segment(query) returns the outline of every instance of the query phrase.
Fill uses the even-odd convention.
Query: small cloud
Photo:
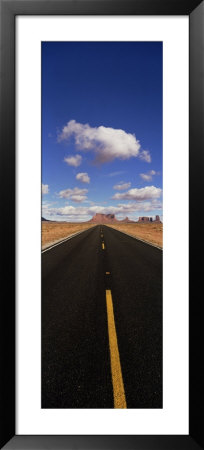
[[[119,200],[118,199],[132,200],[141,201],[146,200],[155,199],[160,197],[162,192],[161,188],[157,188],[154,186],[146,186],[146,187],[138,189],[139,188],[134,188],[124,193],[117,193],[111,198]]]
[[[72,166],[77,167],[81,164],[82,160],[82,159],[81,155],[76,154],[78,155],[74,156],[69,155],[71,156],[69,156],[64,158],[64,160],[68,165]]]
[[[151,156],[149,151],[148,150],[144,150],[140,152],[139,157],[140,159],[145,161],[149,163],[151,162]]]
[[[87,198],[87,196],[83,195],[72,195],[71,198],[71,200],[75,202],[80,203],[86,200]]]
[[[76,175],[76,179],[84,183],[90,183],[90,178],[87,173],[79,173]]]
[[[125,190],[129,188],[131,186],[131,182],[125,183],[121,182],[118,184],[113,186],[113,189],[121,191],[121,190]]]
[[[146,173],[141,173],[140,176],[144,181],[152,181],[152,177],[155,175],[157,175],[160,173],[155,171],[156,170],[152,170]]]
[[[48,194],[49,192],[49,186],[44,184],[42,184],[42,194],[45,195],[43,194]]]
[[[144,181],[151,181],[152,180],[152,176],[150,175],[141,173],[140,176]]]
[[[68,198],[73,201],[79,203],[80,203],[87,199],[87,197],[85,194],[89,191],[86,189],[82,189],[75,187],[77,188],[72,189],[68,189],[60,191],[57,195],[61,198],[68,199]]]

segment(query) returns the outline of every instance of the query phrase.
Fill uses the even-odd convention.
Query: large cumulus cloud
[[[97,127],[92,127],[88,124],[82,124],[71,119],[58,135],[58,142],[67,141],[72,137],[74,137],[76,148],[83,151],[93,151],[95,154],[95,162],[100,164],[112,161],[117,158],[124,160],[134,157],[138,157],[150,163],[151,159],[149,152],[146,150],[141,150],[141,146],[135,135],[127,132],[121,129],[113,129],[115,128],[101,126]]]

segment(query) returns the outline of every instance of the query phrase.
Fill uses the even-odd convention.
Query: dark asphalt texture
[[[119,352],[126,398],[127,408],[162,408],[162,251],[104,225],[100,225],[90,229],[42,254],[42,408],[114,408],[112,387],[105,290],[111,288]],[[105,244],[105,250],[102,250],[102,239]],[[101,228],[104,235],[101,239]]]

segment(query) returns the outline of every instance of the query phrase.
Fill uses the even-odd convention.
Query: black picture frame
[[[203,156],[204,152],[204,105],[204,1],[196,0],[69,0],[0,0],[1,54],[1,115],[0,167],[1,197],[1,258],[2,262],[1,277],[1,292],[3,293],[1,301],[1,372],[0,426],[1,424],[0,445],[6,449],[40,449],[44,448],[55,449],[99,449],[172,450],[197,450],[204,447],[204,418],[203,414],[204,404],[204,387],[202,365],[204,361],[203,342],[203,273],[199,253],[203,241],[202,232],[203,218],[202,199],[204,172]],[[161,436],[157,435],[87,436],[25,436],[15,435],[15,210],[16,206],[15,197],[15,19],[16,15],[189,15],[189,43],[190,65],[189,73],[190,87],[189,134],[189,239],[189,337],[189,383],[190,387],[189,398],[189,435]]]

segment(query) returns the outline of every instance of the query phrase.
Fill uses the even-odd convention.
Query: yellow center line
[[[102,249],[105,249],[105,245],[103,241],[102,244]]]
[[[113,388],[114,404],[114,408],[119,408],[123,409],[127,408],[123,380],[120,361],[119,351],[118,347],[116,329],[115,324],[113,307],[111,290],[106,290],[106,300],[107,310],[108,326],[109,342],[110,354],[111,366],[112,380]]]
[[[103,238],[103,234],[101,234],[101,238]]]
[[[106,272],[107,275],[111,274],[109,273],[111,272]]]

